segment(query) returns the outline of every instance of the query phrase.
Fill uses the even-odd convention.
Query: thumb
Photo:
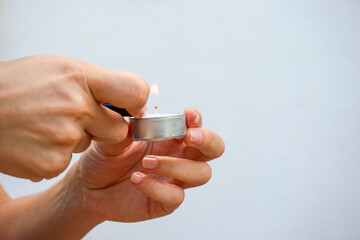
[[[118,107],[127,109],[130,114],[136,117],[141,116],[149,95],[149,90],[150,88],[146,81],[137,75],[133,73],[106,69],[89,63],[83,63],[82,70],[83,77],[95,101],[101,104],[104,103],[110,103]]]

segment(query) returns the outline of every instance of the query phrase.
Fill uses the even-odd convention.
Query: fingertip
[[[141,192],[151,199],[155,201],[163,204],[166,209],[166,212],[169,213],[173,211],[183,202],[185,194],[183,188],[175,184],[168,183],[147,175],[141,172],[134,172],[131,176],[131,181],[134,187]]]
[[[131,99],[128,99],[128,101],[132,101],[130,109],[129,107],[129,112],[136,118],[140,118],[146,115],[147,110],[147,106],[146,105],[150,92],[150,87],[148,83],[142,78],[136,74],[132,73],[127,73],[132,76],[133,82],[132,90],[129,91],[133,94],[131,94]]]
[[[211,159],[217,158],[219,157],[224,153],[225,149],[225,144],[223,140],[220,135],[216,132],[210,129],[200,128],[190,128],[192,129],[188,129],[188,133],[185,138],[185,144],[196,149],[200,150],[203,154]],[[196,135],[200,134],[200,138]]]
[[[141,183],[141,182],[145,176],[146,175],[140,172],[134,172],[131,176],[131,182],[137,185]]]
[[[141,118],[147,114],[148,107],[146,106],[148,105],[144,105],[141,109],[134,112],[134,111],[129,112],[131,113],[133,117],[137,118]]]
[[[187,126],[192,127],[201,127],[202,125],[202,117],[199,111],[196,109],[192,107],[185,109],[186,116]]]
[[[147,156],[143,159],[142,164],[143,168],[147,170],[153,170],[157,167],[159,163],[158,159],[154,156]]]
[[[218,157],[222,156],[225,151],[225,147],[226,149],[225,145],[225,141],[222,139],[221,138],[220,150],[217,157]]]

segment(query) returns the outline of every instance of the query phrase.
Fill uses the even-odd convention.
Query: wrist
[[[65,177],[53,187],[57,188],[56,192],[61,196],[59,201],[57,205],[57,213],[62,219],[58,222],[61,222],[64,228],[66,228],[62,231],[69,232],[73,235],[70,235],[75,239],[81,238],[94,227],[103,221],[92,217],[86,212],[84,207],[83,192],[83,185],[81,180],[79,168],[79,164],[75,163],[73,167],[69,171]]]
[[[83,195],[81,179],[77,173],[78,166],[74,166],[65,177],[51,188],[42,193],[30,196],[12,200],[8,198],[0,204],[0,226],[1,238],[12,239],[22,239],[26,238],[37,239],[80,239],[95,226],[101,222],[88,216],[84,210],[83,203]]]

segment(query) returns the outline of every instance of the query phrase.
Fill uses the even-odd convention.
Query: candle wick
[[[158,106],[155,106],[155,115],[158,116]]]

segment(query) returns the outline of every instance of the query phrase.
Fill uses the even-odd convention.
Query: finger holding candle
[[[202,127],[202,116],[200,112],[196,109],[192,107],[188,108],[183,112],[186,114],[186,122],[187,128],[197,128]],[[184,140],[184,138],[179,138],[181,139],[176,139],[176,141],[181,142],[185,141]]]
[[[100,141],[93,141],[93,145],[96,149],[99,152],[103,155],[108,156],[116,156],[122,153],[129,148],[129,147],[133,142],[130,131],[128,131],[128,134],[125,139],[121,142],[117,143],[113,143],[113,144]],[[146,145],[143,146],[146,147]]]
[[[200,112],[196,109],[192,107],[191,108],[187,108],[185,111],[187,123],[187,127],[190,128],[195,128],[202,127],[202,116]]]
[[[93,138],[90,134],[83,130],[81,140],[79,141],[72,151],[74,153],[80,153],[86,150],[90,145]]]
[[[93,137],[93,140],[97,140],[112,143],[116,143],[120,142],[124,140],[128,134],[128,125],[125,121],[122,116],[115,112],[105,107],[98,104],[94,103],[93,109],[93,113],[90,118],[86,125],[86,132],[90,133]]]
[[[184,139],[184,143],[188,146],[185,151],[185,156],[190,159],[207,161],[216,158],[220,157],[223,153],[225,149],[225,144],[223,140],[219,134],[214,131],[210,129],[202,128],[189,128],[186,135]]]

